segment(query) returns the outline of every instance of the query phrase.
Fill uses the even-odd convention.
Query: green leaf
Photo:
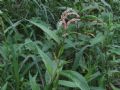
[[[105,37],[105,35],[104,37],[101,33],[99,34],[94,38],[90,41],[91,45],[95,45],[96,44],[104,41]]]
[[[1,89],[2,90],[7,90],[7,84],[9,83],[6,82]]]
[[[24,20],[20,20],[14,23],[11,23],[11,27],[10,25],[6,30],[5,28],[4,33],[6,33],[12,29],[14,29]]]
[[[120,48],[114,48],[108,51],[110,51],[110,52],[115,54],[120,55]]]
[[[87,45],[83,47],[79,50],[81,51],[76,52],[75,57],[75,59],[72,67],[74,70],[78,68],[79,65],[80,67],[87,70],[87,67],[83,59],[82,58],[85,50],[89,47],[91,46],[89,45]]]
[[[47,72],[48,71],[50,75],[53,75],[55,70],[57,67],[55,63],[50,59],[51,58],[47,56],[49,55],[46,55],[37,45],[37,48],[38,52],[42,59],[44,63],[46,68],[47,68]]]
[[[29,73],[29,77],[30,85],[32,90],[40,90],[40,88],[38,84],[36,82],[37,73],[33,78]]]
[[[89,86],[88,86],[87,82],[83,76],[77,72],[69,70],[65,70],[61,72],[61,76],[62,75],[68,78],[73,81],[76,86],[77,87],[78,87],[82,90],[90,90]]]
[[[106,90],[104,88],[100,87],[91,87],[91,90]]]
[[[0,15],[3,14],[3,13],[0,9]]]
[[[58,37],[55,33],[55,32],[49,29],[49,27],[42,22],[38,21],[40,22],[37,22],[33,20],[26,20],[28,21],[32,24],[38,27],[44,31],[46,33],[59,44],[60,42],[59,38]]]
[[[111,63],[116,64],[120,64],[120,59],[115,60],[111,61]]]
[[[115,87],[113,84],[110,84],[112,88],[112,90],[120,90],[120,88]]]
[[[101,73],[99,72],[97,72],[93,74],[88,77],[88,82],[92,81],[92,80],[97,78],[97,77],[101,75]]]
[[[74,88],[79,88],[76,84],[76,83],[69,81],[63,80],[59,80],[58,84],[64,86]]]
[[[64,47],[62,46],[59,51],[58,53],[58,57],[59,57],[63,54],[64,50]]]
[[[110,8],[112,7],[104,0],[101,0],[102,3],[106,6]]]
[[[100,8],[98,4],[99,3],[94,3],[93,5],[85,6],[81,11],[81,13],[88,11],[86,12],[91,11],[95,9],[98,9],[99,11]],[[102,6],[101,9],[103,9]]]

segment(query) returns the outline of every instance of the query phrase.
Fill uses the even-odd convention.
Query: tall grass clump
[[[0,0],[0,90],[120,90],[120,15],[120,0]]]

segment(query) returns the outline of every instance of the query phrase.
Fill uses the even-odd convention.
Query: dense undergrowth
[[[0,90],[120,90],[120,0],[0,0]]]

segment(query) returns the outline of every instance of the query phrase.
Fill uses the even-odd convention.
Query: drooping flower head
[[[63,25],[63,28],[66,30],[68,26],[72,23],[76,23],[74,22],[81,20],[79,19],[80,17],[77,13],[76,11],[71,8],[69,8],[62,13],[60,21],[61,25]],[[70,16],[74,16],[74,17],[69,19],[68,17]]]

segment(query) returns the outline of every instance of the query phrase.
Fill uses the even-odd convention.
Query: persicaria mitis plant
[[[0,0],[0,90],[120,90],[120,0]],[[56,31],[56,24],[58,25]]]

